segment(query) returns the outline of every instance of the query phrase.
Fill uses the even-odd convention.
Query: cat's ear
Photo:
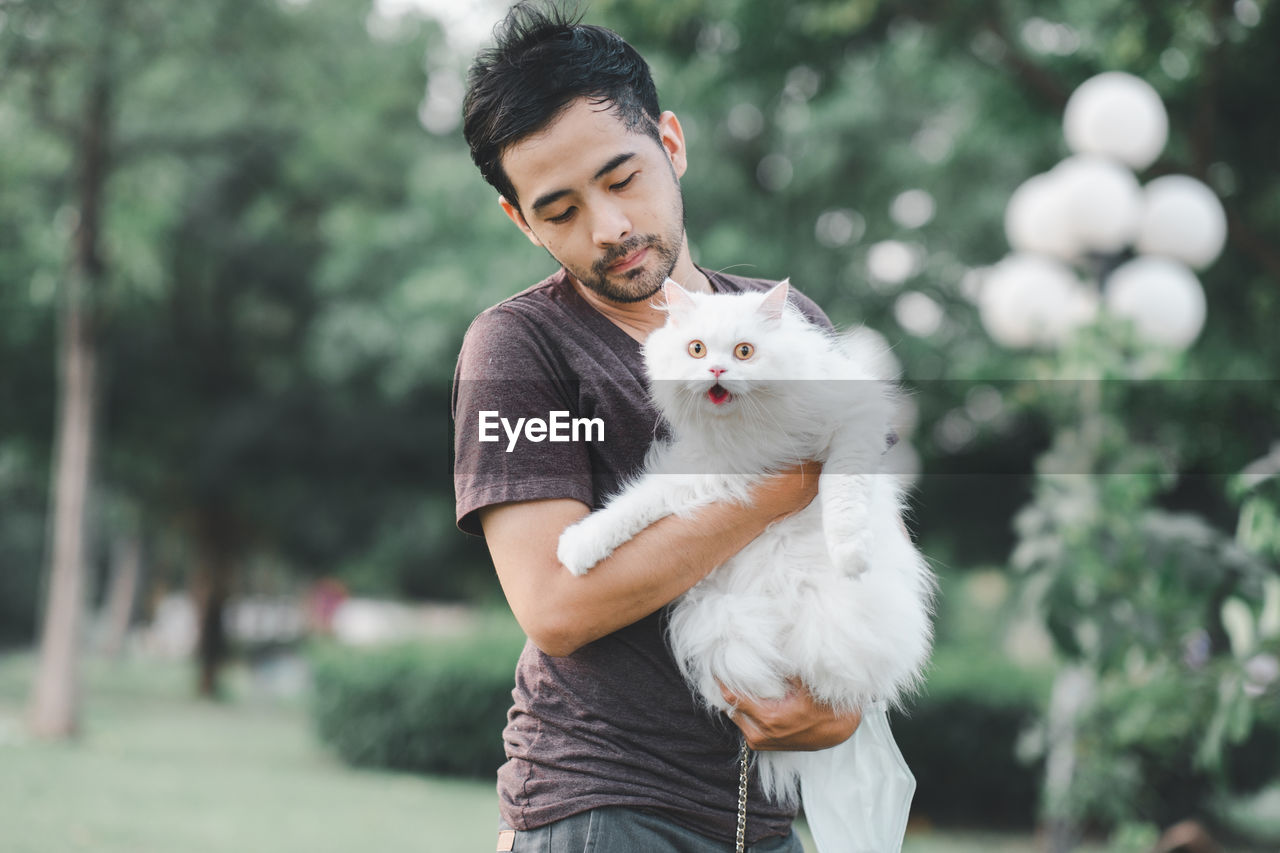
[[[663,285],[664,300],[669,317],[677,317],[693,309],[695,305],[693,298],[687,291],[671,278],[667,278]]]
[[[789,292],[789,279],[785,279],[766,293],[759,309],[760,313],[768,319],[775,321],[780,319],[785,308]]]

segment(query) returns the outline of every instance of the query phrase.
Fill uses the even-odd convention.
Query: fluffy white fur
[[[751,486],[769,473],[806,459],[823,460],[818,498],[803,510],[775,524],[675,602],[670,616],[670,642],[683,674],[707,705],[728,711],[719,686],[759,699],[783,697],[791,679],[799,679],[815,698],[841,710],[868,707],[875,699],[895,703],[917,683],[930,648],[932,576],[900,524],[901,497],[896,476],[878,473],[895,403],[892,387],[878,375],[880,356],[857,336],[840,337],[813,326],[787,300],[786,282],[766,294],[692,295],[670,281],[666,287],[668,322],[645,341],[643,352],[654,401],[671,426],[671,439],[652,447],[643,474],[601,509],[564,531],[559,544],[558,557],[571,572],[581,575],[642,529],[667,514],[689,515],[712,501],[746,501]],[[769,753],[757,756],[763,784],[772,797],[793,801],[812,753]]]

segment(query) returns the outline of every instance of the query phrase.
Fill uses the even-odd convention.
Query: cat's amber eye
[[[706,352],[706,346],[699,340],[694,340],[689,343],[688,348],[689,354],[695,358],[701,358],[705,356]]]
[[[746,360],[752,357],[754,353],[754,348],[752,344],[744,342],[738,344],[735,348],[735,356],[741,360]]]

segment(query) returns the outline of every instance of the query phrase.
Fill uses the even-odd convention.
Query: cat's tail
[[[916,782],[891,736],[884,703],[875,703],[864,708],[862,721],[852,737],[844,743],[829,749],[803,754],[805,760],[799,770],[801,794],[805,815],[819,853],[900,853]]]

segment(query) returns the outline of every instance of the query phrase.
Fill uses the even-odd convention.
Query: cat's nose
[[[722,367],[710,367],[709,370],[713,374],[714,378],[719,379],[722,374],[727,370]]]

